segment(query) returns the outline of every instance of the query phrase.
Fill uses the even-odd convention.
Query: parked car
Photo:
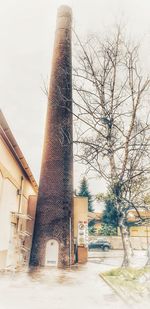
[[[94,242],[90,242],[88,246],[89,250],[94,249],[102,249],[104,251],[109,251],[111,249],[111,245],[108,241],[104,240],[98,240]]]

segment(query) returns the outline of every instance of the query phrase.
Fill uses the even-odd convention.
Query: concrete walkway
[[[0,275],[0,309],[75,309],[79,308],[88,309],[113,308],[123,308],[124,305],[118,296],[116,296],[112,290],[99,276],[99,274],[102,269],[101,265],[96,263],[90,262],[86,266],[78,267],[74,267],[70,270],[45,269],[31,274],[23,273]]]
[[[101,253],[100,254],[94,253],[87,264],[79,267],[75,266],[67,270],[61,270],[53,268],[41,269],[31,273],[14,273],[0,274],[0,309],[103,309],[107,308],[124,309],[128,307],[124,303],[115,293],[103,280],[99,275],[100,273],[121,265],[122,257],[119,255],[112,256],[112,252],[109,252],[107,257],[103,257]],[[139,308],[136,303],[135,308]],[[140,308],[144,308],[141,305]]]

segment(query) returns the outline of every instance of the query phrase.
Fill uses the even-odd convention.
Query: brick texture
[[[72,79],[71,46],[71,15],[70,8],[64,6],[59,9],[57,19],[57,24],[54,47],[54,51],[50,84],[49,90],[46,123],[43,154],[39,190],[35,220],[35,224],[32,247],[30,259],[30,265],[35,266],[44,266],[45,262],[45,254],[46,244],[49,239],[56,239],[59,244],[59,261],[58,266],[62,267],[70,265],[70,218],[73,223],[73,165],[72,125]],[[73,261],[73,225],[72,223],[71,234],[71,264]]]

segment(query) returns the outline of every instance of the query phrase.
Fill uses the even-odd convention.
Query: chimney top
[[[66,5],[61,5],[58,9],[57,14],[58,12],[58,17],[72,17],[72,11],[71,7],[70,7]]]
[[[67,30],[71,29],[72,21],[72,10],[69,6],[65,5],[63,5],[59,7],[57,13],[57,19],[56,26],[56,30],[69,29]]]

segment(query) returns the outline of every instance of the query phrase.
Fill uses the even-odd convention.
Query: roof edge
[[[1,108],[0,111],[0,133],[8,146],[11,150],[13,154],[17,160],[20,166],[23,170],[27,177],[31,183],[36,193],[37,191],[38,193],[38,187],[37,183],[25,158],[16,140],[13,135],[9,126],[3,114]]]

